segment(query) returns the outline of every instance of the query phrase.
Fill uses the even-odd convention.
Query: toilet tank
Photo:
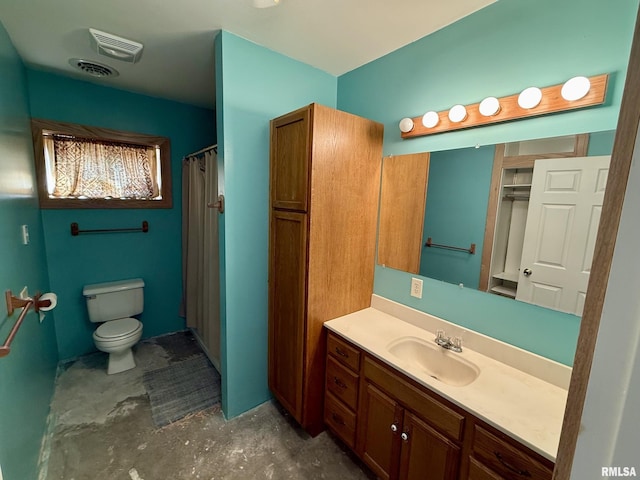
[[[90,321],[95,323],[129,317],[142,313],[144,304],[143,299],[143,292],[144,282],[141,278],[87,285],[83,289],[83,294],[86,300]]]

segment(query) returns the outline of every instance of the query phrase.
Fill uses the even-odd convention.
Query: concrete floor
[[[268,402],[230,421],[225,420],[217,406],[159,429],[152,422],[150,403],[142,381],[142,372],[163,367],[185,358],[200,350],[190,332],[180,333],[143,341],[134,350],[137,366],[133,370],[110,376],[106,374],[106,354],[101,352],[89,355],[64,365],[58,376],[52,407],[52,432],[46,440],[44,468],[39,478],[51,480],[121,480],[242,479],[372,479],[371,475],[363,470],[358,460],[327,432],[311,439],[275,402]]]

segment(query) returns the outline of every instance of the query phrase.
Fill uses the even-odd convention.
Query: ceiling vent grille
[[[140,60],[143,48],[143,44],[91,28],[89,28],[93,48],[100,54],[129,63],[135,63]]]
[[[106,77],[115,77],[120,74],[113,68],[106,65],[91,61],[80,59],[70,59],[69,61],[70,65],[92,76],[101,78]]]

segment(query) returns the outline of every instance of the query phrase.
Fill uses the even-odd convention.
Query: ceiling
[[[343,74],[425,36],[490,4],[493,0],[284,0],[277,7],[257,9],[252,6],[252,0],[105,0],[0,0],[0,18],[23,61],[30,67],[94,81],[104,85],[211,108],[215,104],[214,37],[222,29],[336,76]],[[132,64],[100,55],[91,48],[89,27],[142,43],[144,48],[140,62]],[[100,62],[116,69],[120,75],[116,77],[96,79],[74,69],[68,63],[72,57]]]

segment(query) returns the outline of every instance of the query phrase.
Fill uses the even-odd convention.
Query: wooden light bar
[[[602,104],[605,100],[609,74],[603,74],[595,76],[587,77],[590,81],[590,90],[583,98],[573,101],[565,100],[561,94],[562,84],[541,88],[542,99],[536,107],[526,109],[519,106],[518,101],[519,94],[498,98],[500,105],[500,110],[494,116],[483,116],[479,110],[480,103],[466,105],[467,116],[463,121],[456,123],[451,121],[448,116],[450,110],[443,110],[437,113],[440,120],[436,126],[429,128],[425,127],[422,122],[422,116],[412,118],[414,126],[410,132],[400,132],[403,139],[492,124],[508,121],[577,109]]]

